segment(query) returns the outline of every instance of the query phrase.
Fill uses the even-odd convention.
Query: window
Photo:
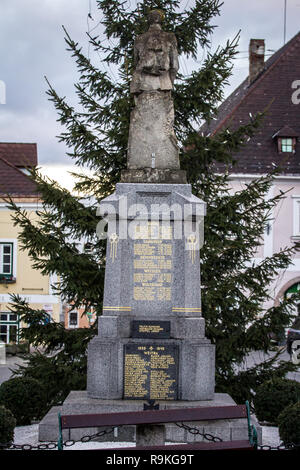
[[[84,244],[84,249],[83,247],[84,253],[88,254],[92,254],[93,252],[93,244],[89,242],[88,242]]]
[[[281,138],[281,152],[293,152],[294,148],[293,143],[293,138]]]
[[[76,328],[78,325],[78,313],[75,311],[73,311],[69,313],[69,327],[72,328]]]
[[[3,342],[7,344],[8,342],[7,338],[8,336],[8,329],[7,325],[4,325],[0,324],[0,340]]]
[[[289,126],[285,125],[272,136],[272,137],[277,144],[278,152],[281,153],[295,153],[296,149],[297,138],[299,137],[297,132]]]
[[[13,244],[11,243],[0,243],[0,275],[3,275],[4,277],[8,277],[13,275]]]
[[[5,312],[6,313],[1,312],[0,315],[0,341],[2,341],[7,344],[10,343],[18,343],[19,339],[19,324],[18,319],[16,314],[12,314]]]

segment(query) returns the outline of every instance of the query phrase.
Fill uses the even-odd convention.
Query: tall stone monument
[[[199,250],[201,226],[205,213],[205,203],[192,195],[190,185],[185,184],[185,173],[180,171],[178,146],[173,127],[174,113],[172,90],[178,68],[177,43],[175,34],[162,31],[162,15],[160,11],[151,11],[148,17],[149,30],[136,39],[134,48],[135,68],[130,88],[135,100],[135,106],[131,114],[128,149],[128,168],[122,175],[122,182],[117,185],[115,193],[101,202],[100,213],[108,218],[108,238],[103,306],[103,315],[99,318],[98,335],[89,343],[87,396],[100,399],[208,400],[214,397],[214,347],[205,337],[204,320],[201,315],[200,270]]]
[[[205,336],[205,322],[201,312],[200,250],[205,207],[205,203],[193,195],[179,164],[179,152],[173,127],[174,117],[172,90],[178,68],[177,43],[174,34],[162,31],[162,14],[158,10],[149,13],[149,30],[136,38],[134,50],[136,64],[130,88],[135,101],[130,123],[127,166],[114,193],[101,202],[99,212],[104,218],[99,224],[98,235],[103,234],[104,219],[108,224],[103,313],[98,320],[98,335],[91,340],[88,347],[87,392],[71,392],[61,409],[66,414],[98,413],[141,410],[147,400],[154,400],[162,408],[185,408],[201,406],[231,405],[235,402],[227,395],[214,393],[215,348]],[[39,439],[44,440],[56,439],[57,430],[57,408],[53,408],[40,424]],[[175,426],[167,425],[167,439],[172,441],[192,441],[196,438]],[[112,440],[135,440],[132,427],[102,438]],[[218,435],[227,439],[234,438],[230,423],[218,429]],[[235,424],[236,438],[247,437],[247,426]],[[92,430],[73,430],[66,438],[75,439],[85,434],[90,434]]]

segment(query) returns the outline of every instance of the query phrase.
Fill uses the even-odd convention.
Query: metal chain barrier
[[[203,433],[198,429],[194,427],[191,427],[186,424],[182,423],[175,423],[176,425],[177,426],[186,430],[191,434],[195,435],[199,435],[203,437],[205,439],[212,442],[223,442],[223,440],[219,437],[211,435],[213,434],[207,433]]]
[[[277,446],[263,445],[259,445],[257,446],[257,450],[300,450],[300,445],[297,445],[293,443],[289,443],[285,444],[282,443]]]
[[[219,437],[211,435],[213,434],[207,433],[203,433],[198,429],[194,427],[191,427],[183,423],[175,423],[177,426],[186,430],[191,434],[196,435],[196,434],[202,436],[205,440],[213,442],[223,442],[223,440]],[[257,450],[300,450],[300,444],[298,445],[291,443],[285,444],[281,443],[281,444],[277,446],[263,445],[259,445],[257,446]]]
[[[0,444],[0,451],[3,450],[53,450],[58,447],[58,443],[55,441],[48,442],[36,445],[28,444],[13,444],[15,443]],[[102,437],[102,436],[110,434],[114,431],[115,427],[107,430],[101,431],[91,435],[87,435],[83,436],[80,440],[67,440],[63,442],[63,447],[70,447],[78,443],[84,443],[89,442],[98,437]]]
[[[26,444],[13,444],[15,443],[0,444],[0,451],[3,450],[52,450],[57,449],[58,445],[56,441],[52,441],[36,445]],[[70,447],[78,443],[85,443],[102,436],[107,435],[113,432],[116,427],[106,430],[101,431],[91,435],[87,435],[83,436],[80,440],[67,440],[63,442],[63,447]],[[205,433],[201,432],[198,428],[187,426],[189,425],[182,423],[175,423],[177,427],[184,429],[193,435],[198,435],[202,436],[206,440],[212,442],[224,442],[221,438],[213,435],[209,433]],[[256,450],[300,450],[300,446],[293,443],[283,444],[277,446],[263,445],[258,445]]]
[[[57,447],[57,443],[53,441],[54,442],[50,442],[37,445],[36,446],[31,444],[13,444],[15,443],[0,444],[0,451],[3,450],[53,450]]]

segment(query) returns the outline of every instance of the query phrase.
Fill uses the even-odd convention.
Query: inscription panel
[[[164,225],[154,221],[135,227],[133,267],[133,299],[136,301],[171,301],[173,260],[172,227],[169,225]]]
[[[174,345],[148,345],[129,344],[124,346],[124,399],[132,399],[177,400],[178,392],[178,346]]]
[[[130,335],[134,338],[148,338],[157,339],[161,338],[165,339],[170,338],[170,321],[162,321],[132,320],[132,335]]]

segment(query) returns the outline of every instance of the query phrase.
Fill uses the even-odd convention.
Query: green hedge
[[[293,443],[300,447],[300,402],[296,403],[297,404],[290,405],[283,410],[280,414],[278,418],[278,423],[280,439],[282,440],[284,444],[288,444]]]
[[[0,405],[0,444],[9,444],[7,443],[13,442],[14,438],[14,429],[16,425],[16,420],[11,411],[5,408],[4,406]],[[1,445],[0,450],[4,448],[6,448]]]
[[[297,381],[286,379],[277,379],[267,381],[258,387],[253,402],[256,416],[259,421],[266,421],[276,425],[278,424],[278,415],[288,406],[297,403],[300,399],[300,385]]]
[[[45,388],[40,382],[34,379],[30,378],[17,377],[8,380],[0,385],[0,405],[4,406],[11,411],[17,422],[17,425],[30,425],[32,420],[41,418],[45,412],[46,398]]]

